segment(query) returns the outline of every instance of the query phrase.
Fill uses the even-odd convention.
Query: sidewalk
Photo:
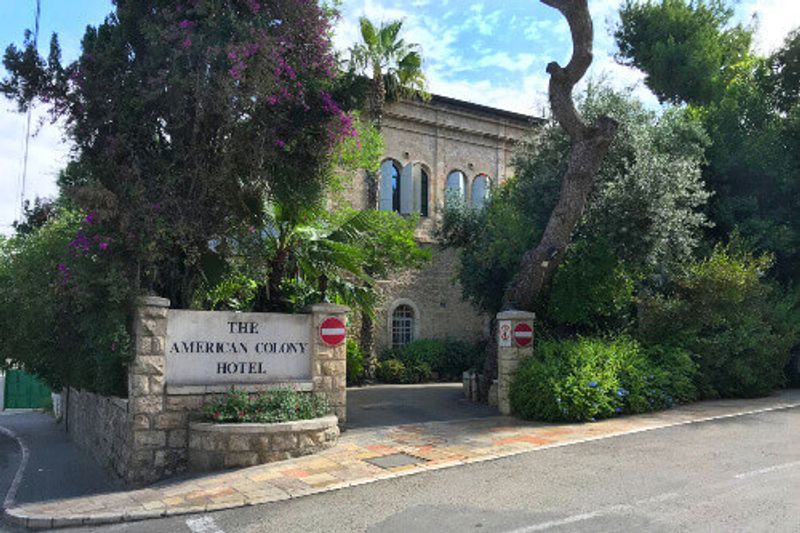
[[[66,433],[63,424],[58,423],[49,415],[37,410],[5,410],[0,415],[0,457],[6,460],[0,462],[0,499],[10,495],[16,504],[23,504],[68,498],[81,497],[123,489],[122,485],[98,464],[89,453],[77,448]],[[19,466],[23,459],[26,464],[21,480],[16,479]],[[24,454],[20,448],[19,439],[23,442],[27,450]]]
[[[6,511],[6,518],[14,523],[39,528],[109,523],[211,511],[268,503],[423,472],[501,458],[532,451],[673,426],[772,410],[800,407],[800,390],[789,390],[764,399],[703,402],[653,414],[625,417],[588,424],[559,425],[523,422],[505,416],[454,422],[442,422],[349,431],[344,434],[337,446],[320,454],[271,464],[163,483],[139,490],[17,506]]]

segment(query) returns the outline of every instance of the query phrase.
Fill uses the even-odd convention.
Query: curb
[[[21,456],[20,463],[13,479],[10,485],[3,502],[3,516],[10,518],[9,509],[14,507],[18,488],[22,481],[24,473],[28,463],[30,455],[29,449],[23,440],[13,431],[3,426],[0,426],[0,432],[15,441],[19,447],[21,452]]]
[[[377,482],[382,480],[398,478],[437,470],[498,460],[534,452],[620,437],[651,431],[778,411],[800,408],[800,402],[794,403],[783,403],[767,407],[673,422],[668,422],[639,428],[635,428],[611,434],[594,436],[576,440],[542,445],[531,449],[510,451],[502,453],[420,467],[405,471],[391,472],[387,471],[385,475],[368,479],[360,479],[320,488],[293,495],[287,493],[285,497],[276,497],[266,498],[262,501],[250,500],[228,504],[208,504],[201,507],[180,507],[156,510],[119,513],[103,513],[81,517],[38,515],[30,515],[21,510],[17,511],[9,506],[4,509],[4,517],[9,523],[30,529],[48,529],[79,526],[115,524],[241,508],[279,501],[291,500],[308,496]],[[20,478],[28,457],[27,448],[19,438],[14,435],[23,450],[24,461],[16,474]],[[0,432],[14,434],[0,426]]]

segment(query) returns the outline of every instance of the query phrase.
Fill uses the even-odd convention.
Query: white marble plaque
[[[311,380],[311,315],[295,315],[277,314],[170,310],[168,317],[166,347],[166,381],[169,386],[276,383]]]

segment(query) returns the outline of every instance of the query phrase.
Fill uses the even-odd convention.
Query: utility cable
[[[27,174],[29,153],[29,149],[31,133],[32,111],[32,103],[29,101],[27,112],[22,171],[20,182],[20,220],[24,216]],[[36,0],[35,5],[35,23],[33,37],[33,47],[38,55],[38,40],[40,25],[41,5],[40,0]]]

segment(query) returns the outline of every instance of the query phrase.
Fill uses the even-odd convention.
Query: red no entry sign
[[[346,337],[346,327],[343,321],[335,317],[329,317],[323,321],[320,327],[320,337],[324,344],[331,347],[337,346],[343,343]]]
[[[530,345],[533,340],[533,327],[526,323],[522,322],[517,324],[514,328],[513,337],[516,344],[520,347],[526,347]]]

